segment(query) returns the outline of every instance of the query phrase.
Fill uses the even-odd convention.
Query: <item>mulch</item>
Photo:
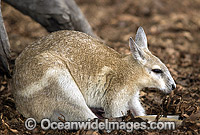
[[[189,1],[187,0],[167,0],[142,0],[138,1],[128,0],[126,2],[119,0],[112,0],[108,1],[104,0],[100,1],[96,0],[75,0],[87,18],[97,35],[103,39],[110,47],[123,54],[129,53],[128,40],[130,36],[134,37],[136,30],[139,26],[142,26],[147,34],[149,49],[164,62],[169,69],[173,77],[177,84],[177,88],[169,94],[165,94],[160,91],[153,89],[143,89],[141,92],[141,101],[148,115],[154,114],[157,115],[179,115],[179,118],[183,120],[183,124],[175,130],[134,130],[133,132],[129,133],[123,130],[116,130],[109,133],[105,131],[86,131],[80,130],[76,131],[58,130],[50,130],[46,131],[41,129],[39,125],[32,131],[27,130],[24,125],[25,119],[16,109],[14,100],[11,93],[10,80],[1,74],[0,79],[0,134],[83,134],[166,134],[200,134],[200,49],[200,1],[194,0]],[[8,5],[3,3],[2,9],[5,23],[11,45],[11,57],[10,65],[12,70],[14,67],[14,60],[26,46],[40,37],[48,34],[44,28],[28,17],[23,15]],[[124,121],[137,121],[139,120],[130,115],[123,118]]]

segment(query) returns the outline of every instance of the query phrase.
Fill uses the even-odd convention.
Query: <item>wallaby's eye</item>
[[[163,71],[159,69],[153,69],[151,70],[155,73],[163,73]]]

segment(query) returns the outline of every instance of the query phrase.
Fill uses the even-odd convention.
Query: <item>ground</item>
[[[94,0],[76,0],[77,4],[78,4],[88,20],[96,34],[105,41],[105,43],[119,52],[125,54],[129,53],[128,42],[129,37],[134,36],[138,27],[142,26],[147,34],[149,49],[165,63],[169,69],[173,77],[177,84],[177,88],[171,93],[167,95],[155,90],[145,89],[141,91],[141,100],[147,113],[148,114],[180,115],[180,119],[184,119],[184,125],[173,131],[151,131],[145,130],[133,131],[131,134],[137,133],[142,134],[166,134],[170,133],[179,134],[200,134],[200,114],[199,110],[200,102],[200,33],[200,0],[167,0],[142,0],[138,1],[128,0],[125,1],[121,0],[100,0],[102,1]],[[2,7],[3,15],[11,46],[11,54],[12,58],[10,62],[11,68],[12,70],[14,66],[14,60],[27,45],[41,37],[48,34],[45,29],[28,17],[22,14],[7,4],[3,3]],[[93,132],[79,131],[47,131],[41,130],[38,125],[35,131],[31,131],[25,130],[24,123],[25,118],[17,112],[12,95],[9,90],[11,90],[8,79],[4,76],[0,75],[0,115],[1,119],[0,124],[0,134],[51,134],[55,133],[60,134],[66,133],[73,134],[90,134]],[[112,134],[125,134],[125,131],[113,131]],[[106,131],[96,132],[96,131],[92,134],[106,134]]]

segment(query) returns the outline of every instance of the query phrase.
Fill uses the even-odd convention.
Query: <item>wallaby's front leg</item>
[[[138,91],[129,102],[129,108],[134,116],[144,116],[145,115],[145,111],[140,102],[139,95],[139,91]]]
[[[107,96],[107,99],[105,99],[104,104],[105,117],[109,118],[110,117],[121,117],[127,114],[128,108],[128,101],[126,95],[118,93],[117,95],[113,93],[109,93]]]

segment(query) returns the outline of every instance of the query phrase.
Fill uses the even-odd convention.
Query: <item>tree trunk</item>
[[[10,71],[8,61],[10,58],[10,45],[7,34],[4,24],[2,15],[1,10],[1,3],[0,6],[0,69],[1,69],[0,71],[4,73],[6,73],[7,76],[10,77]],[[0,0],[0,4],[1,2],[1,0]]]
[[[59,30],[64,30],[64,29],[81,31],[90,35],[94,37],[96,37],[91,28],[91,27],[79,8],[74,1],[75,0],[3,0],[6,2],[23,13],[31,17],[47,29],[47,31],[51,32]]]
[[[81,31],[88,34],[89,35],[95,37],[97,37],[93,32],[91,27],[79,8],[76,4],[74,0],[3,0],[26,15],[30,16],[33,19],[39,23],[50,32],[67,29],[68,30],[74,30]],[[8,38],[5,27],[4,25],[1,10],[0,12],[0,68],[0,72],[6,73],[10,78],[10,71],[8,61],[10,58],[10,46]],[[1,5],[0,8],[1,9]]]

